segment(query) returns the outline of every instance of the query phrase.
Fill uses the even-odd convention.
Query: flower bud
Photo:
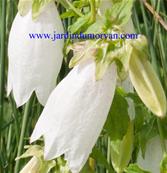
[[[34,156],[25,166],[20,172],[21,173],[35,173],[39,172],[40,168],[40,160],[36,157]]]
[[[133,53],[131,58],[129,62],[129,73],[131,81],[137,93],[145,105],[155,114],[160,117],[165,116],[166,112],[166,99],[164,91],[160,82],[153,68],[148,60],[144,57],[140,57],[135,53]]]

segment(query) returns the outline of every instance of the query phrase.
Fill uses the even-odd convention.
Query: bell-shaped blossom
[[[32,11],[30,8],[28,13],[24,16],[22,16],[18,13],[15,18],[10,32],[9,38],[8,53],[9,59],[8,82],[8,96],[12,90],[17,106],[23,105],[30,97],[33,91],[35,91],[37,96],[40,103],[44,105],[47,100],[49,95],[54,88],[56,84],[56,80],[61,67],[63,56],[63,51],[62,53],[63,45],[64,40],[59,40],[53,41],[50,39],[42,38],[31,39],[29,34],[51,34],[55,32],[59,33],[63,33],[63,26],[56,7],[53,1],[46,6],[36,20],[32,20]]]
[[[152,173],[159,173],[160,171],[160,165],[162,158],[163,160],[163,155],[161,145],[160,138],[157,136],[149,140],[146,146],[146,149],[145,158],[143,158],[141,152],[139,154],[137,161],[138,165],[144,169],[150,171]]]
[[[90,59],[89,60],[79,64],[73,68],[71,72],[62,80],[54,90],[50,96],[44,109],[36,125],[31,138],[31,142],[32,142],[38,139],[42,136],[44,137],[45,145],[44,153],[45,159],[52,159],[64,154],[70,168],[73,173],[78,173],[86,162],[93,147],[94,146],[106,120],[113,98],[116,85],[116,80],[117,76],[115,64],[111,64],[101,80],[96,81],[95,76],[95,62]]]

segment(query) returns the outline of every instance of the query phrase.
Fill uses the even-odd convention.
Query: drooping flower
[[[101,80],[96,81],[95,76],[95,62],[90,59],[74,67],[72,71],[68,75],[68,76],[61,81],[52,93],[48,100],[43,112],[38,121],[31,137],[31,142],[32,142],[38,139],[42,136],[44,137],[45,145],[44,153],[45,159],[52,159],[64,154],[70,168],[73,173],[78,173],[85,164],[92,149],[95,144],[98,137],[101,131],[106,119],[112,102],[116,85],[116,68],[115,64],[111,64]]]
[[[146,146],[145,158],[143,158],[141,152],[139,154],[137,161],[138,165],[147,170],[151,172],[152,173],[159,173],[160,171],[160,165],[162,158],[163,160],[163,155],[161,145],[160,138],[157,136],[149,140]]]
[[[64,40],[58,40],[55,42],[49,39],[30,39],[29,34],[51,34],[55,31],[59,33],[63,33],[63,27],[56,7],[53,1],[52,3],[47,4],[36,20],[32,20],[32,12],[31,7],[25,16],[22,16],[18,13],[15,18],[10,32],[9,39],[8,51],[9,59],[8,82],[8,96],[12,90],[13,91],[13,95],[16,102],[17,106],[23,105],[30,97],[33,91],[35,91],[37,96],[40,103],[44,105],[49,95],[54,88],[56,84],[56,79],[61,67],[63,56],[63,51],[62,53],[63,45]]]
[[[62,80],[52,93],[38,121],[31,137],[31,143],[43,136],[45,142],[44,157],[49,160],[64,154],[70,168],[73,173],[78,173],[85,163],[99,135],[105,121],[112,102],[116,84],[116,68],[114,63],[107,62],[107,65],[100,60],[105,60],[106,56],[100,56],[105,55],[107,44],[99,44],[102,51],[98,54],[99,61],[97,61],[97,57],[92,60],[87,57],[91,57],[91,47],[89,47],[89,51],[81,52],[83,55],[75,57],[72,62],[76,65],[73,70],[69,73],[67,77]],[[133,63],[134,62],[132,54],[129,53],[129,58],[125,51],[121,54],[123,54],[126,59],[129,68],[127,71],[130,75],[132,82],[135,87],[137,83],[140,84],[144,81],[144,89],[148,90],[146,81],[141,79],[136,81],[132,80],[132,71],[134,72],[133,76],[137,76]],[[149,87],[153,87],[153,91],[148,94],[151,98],[155,97],[154,92],[157,85],[162,94],[164,94],[162,89],[158,80],[155,81],[153,76],[149,82]],[[96,81],[96,71],[99,66],[102,70],[102,75]],[[115,55],[119,49],[112,51],[111,56],[120,57]],[[162,101],[159,96],[155,98],[158,104]],[[149,107],[151,103],[147,99],[144,103]],[[131,44],[129,51],[130,52],[134,48]],[[165,107],[161,107],[164,113],[165,111]],[[140,94],[141,89],[136,91]],[[149,71],[145,70],[147,75]],[[142,77],[143,73],[139,73]],[[150,109],[155,112],[157,110]],[[121,51],[117,54],[120,55]],[[141,56],[137,56],[138,59]],[[96,60],[96,65],[94,61],[94,60]]]

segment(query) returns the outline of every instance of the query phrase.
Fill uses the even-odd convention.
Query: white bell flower
[[[64,32],[62,23],[55,5],[53,1],[47,5],[35,21],[32,18],[32,11],[30,8],[28,13],[24,16],[22,16],[18,13],[15,18],[10,32],[9,39],[8,52],[9,60],[8,81],[8,85],[7,89],[8,91],[8,96],[12,90],[13,92],[14,98],[18,107],[22,105],[27,102],[31,95],[33,91],[35,91],[39,101],[43,106],[45,104],[51,92],[54,88],[56,84],[56,80],[61,67],[63,56],[63,51],[62,53],[63,45],[64,40],[56,40],[55,42],[50,39],[31,39],[28,34],[41,34],[45,33],[52,34],[54,31],[58,33],[62,33]]]
[[[159,136],[157,136],[149,140],[146,146],[146,149],[145,158],[143,158],[141,152],[139,154],[137,161],[138,165],[144,169],[150,171],[152,173],[160,173],[160,163],[163,158],[163,154],[161,146],[161,144]],[[167,145],[167,142],[166,143]]]
[[[54,90],[49,98],[47,103],[36,125],[31,138],[31,143],[38,139],[42,136],[44,137],[45,145],[44,153],[45,159],[49,160],[58,157],[63,154],[65,155],[65,158],[72,173],[78,173],[82,168],[86,162],[99,136],[104,124],[108,114],[111,105],[115,90],[116,84],[117,73],[115,63],[111,64],[101,80],[96,81],[95,76],[95,64],[93,60],[89,60],[85,62],[74,67],[72,71],[62,80]]]

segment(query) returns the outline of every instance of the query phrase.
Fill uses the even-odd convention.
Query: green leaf
[[[63,19],[75,16],[77,15],[72,11],[74,10],[68,10],[70,11],[65,11],[67,12],[62,13],[60,17]]]
[[[115,2],[110,10],[109,9],[107,10],[105,15],[106,17],[106,24],[107,26],[116,25],[120,25],[122,26],[126,24],[129,20],[131,16],[132,7],[133,7],[134,0],[124,0],[122,1],[115,1]]]
[[[90,34],[90,33],[94,34],[98,34],[102,32],[103,30],[103,24],[102,20],[97,20],[96,22],[89,26],[85,33],[86,34]]]
[[[109,173],[112,172],[112,169],[109,164],[106,158],[100,150],[96,147],[94,147],[90,156],[95,160],[96,160],[97,163],[103,167],[107,169],[108,169]]]
[[[160,164],[160,169],[161,173],[167,173],[167,154],[164,154],[163,159]]]
[[[29,145],[31,146],[27,146],[24,148],[28,148],[25,153],[20,156],[17,158],[16,159],[16,160],[29,157],[35,156],[39,158],[43,155],[43,148],[41,146],[37,145]]]
[[[106,122],[105,127],[104,127],[106,131],[109,135],[112,141],[113,140],[122,140],[123,137],[127,132],[128,127],[130,120],[128,113],[128,105],[127,101],[118,90],[116,90],[112,105]]]
[[[126,72],[127,70],[128,72],[130,57],[131,59],[133,49],[131,45],[127,43],[129,42],[125,41],[125,43],[123,47],[118,50],[120,51],[118,55],[120,55],[118,57],[122,64]]]
[[[111,153],[112,163],[114,168],[116,172],[121,173],[122,173],[124,169],[128,164],[131,158],[132,153],[133,149],[133,142],[134,138],[133,131],[133,122],[130,122],[129,125],[126,135],[124,136],[122,140],[117,140],[111,141]]]
[[[81,27],[83,29],[82,27],[87,28],[89,24],[90,17],[91,17],[90,13],[85,15],[81,17],[79,17],[76,21],[76,22],[69,26],[69,31],[72,33],[80,32],[81,31]]]
[[[64,8],[69,9],[70,8],[68,2],[67,4],[66,0],[57,0],[57,3],[60,3]]]
[[[104,43],[97,49],[95,57],[96,67],[96,80],[100,80],[103,76],[107,70],[109,65],[110,65],[110,61],[107,61],[106,55],[107,53],[108,46],[107,42],[105,45]]]
[[[167,138],[167,116],[165,117],[164,118],[159,120],[160,122],[161,120],[162,131],[163,129],[163,134],[166,140]]]
[[[83,168],[80,173],[95,173],[90,167],[88,163],[88,161]]]
[[[136,164],[130,164],[125,170],[124,169],[125,173],[151,173],[148,171],[144,170],[141,168]]]
[[[158,134],[156,121],[155,117],[153,117],[147,122],[145,122],[140,131],[141,132],[138,132],[137,136],[139,139],[139,146],[141,149],[143,158],[145,155],[146,145],[149,140],[150,139]]]
[[[127,97],[132,99],[134,101],[135,105],[135,118],[134,123],[135,129],[135,133],[137,133],[141,131],[143,127],[143,125],[148,123],[148,120],[150,123],[150,119],[152,119],[153,118],[150,112],[149,110],[148,112],[148,110],[139,97],[136,93],[129,93],[128,92]],[[144,122],[147,121],[146,123]]]

